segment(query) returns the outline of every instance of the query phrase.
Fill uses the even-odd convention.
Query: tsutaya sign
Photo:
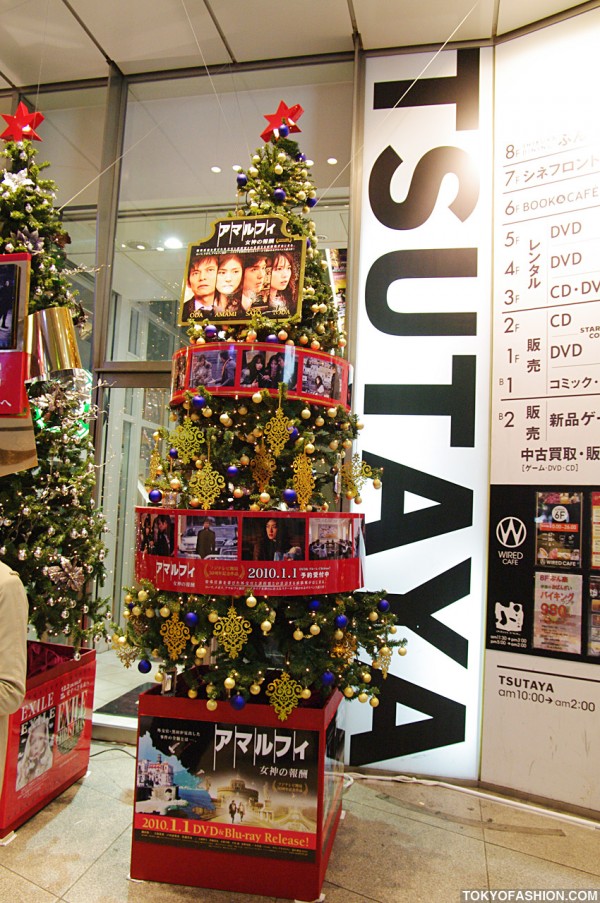
[[[490,128],[491,58],[485,49],[374,58],[366,63],[361,246],[358,294],[355,406],[365,414],[364,460],[385,468],[382,494],[371,493],[365,500],[367,523],[367,588],[386,588],[402,634],[408,636],[408,656],[394,659],[378,709],[354,705],[349,711],[350,763],[456,777],[477,778],[480,711],[480,683],[487,519],[490,266]]]

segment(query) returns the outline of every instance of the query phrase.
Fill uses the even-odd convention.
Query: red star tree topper
[[[261,134],[261,138],[265,143],[269,141],[272,135],[276,132],[278,133],[280,127],[285,123],[288,127],[290,133],[296,133],[301,131],[296,123],[304,111],[300,104],[296,104],[289,108],[282,100],[274,114],[263,114],[269,124]]]
[[[17,107],[16,112],[14,116],[5,114],[2,115],[9,127],[0,135],[0,139],[19,141],[25,139],[42,141],[35,130],[44,119],[45,117],[39,112],[30,113],[24,103],[20,102]]]

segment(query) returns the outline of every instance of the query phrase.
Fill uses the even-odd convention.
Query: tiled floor
[[[597,897],[570,896],[563,899],[600,899],[600,826],[567,816],[560,818],[543,815],[534,807],[508,805],[484,794],[428,784],[366,780],[349,777],[344,799],[345,816],[340,825],[323,887],[326,903],[460,903],[465,899],[485,900],[483,895],[467,897],[460,891],[539,889],[596,890]],[[166,903],[177,901],[200,903],[255,903],[269,898],[172,885],[130,881],[128,876],[135,758],[133,746],[94,740],[89,774],[19,829],[11,843],[0,847],[0,903],[48,903],[59,900],[71,903]],[[96,706],[143,681],[137,670],[129,672],[100,655]]]

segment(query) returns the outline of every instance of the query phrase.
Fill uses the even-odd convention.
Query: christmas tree
[[[147,484],[149,504],[173,511],[208,512],[204,535],[190,531],[201,559],[215,551],[214,512],[245,512],[266,527],[265,543],[277,546],[277,525],[291,527],[293,517],[340,512],[344,501],[361,502],[360,489],[368,479],[378,489],[382,478],[351,452],[361,425],[332,381],[326,390],[319,375],[308,388],[283,375],[282,360],[301,350],[313,356],[317,367],[345,373],[341,360],[346,344],[310,211],[316,203],[316,190],[310,178],[311,163],[288,136],[298,128],[299,107],[288,108],[282,102],[261,136],[266,143],[253,154],[249,168],[237,174],[237,208],[229,214],[235,221],[242,216],[252,231],[252,216],[268,225],[282,217],[285,231],[303,248],[303,281],[289,257],[280,294],[271,305],[267,292],[244,308],[242,288],[224,299],[223,315],[197,313],[188,330],[191,346],[178,360],[191,376],[171,406],[172,431],[157,431]],[[177,539],[158,536],[171,517],[155,516],[155,537],[149,536],[151,516],[140,520],[137,584],[127,589],[126,628],[116,627],[113,644],[126,666],[138,658],[140,671],[149,673],[153,659],[160,662],[156,679],[194,698],[200,696],[213,711],[223,699],[239,710],[249,701],[270,701],[283,721],[295,705],[319,704],[337,687],[350,698],[377,705],[379,690],[371,669],[380,668],[386,676],[394,646],[404,655],[405,640],[397,639],[395,621],[384,592],[333,591],[322,594],[295,590],[283,595],[246,589],[241,592],[173,592],[144,577],[148,553],[169,556]],[[228,266],[237,267],[239,285],[243,263],[238,254],[203,258],[223,275]],[[310,562],[305,567],[253,568],[251,573],[311,577]],[[210,378],[212,347],[222,349],[223,368],[217,380]],[[242,384],[251,387],[243,398],[233,376],[238,350],[243,359]],[[298,288],[297,309],[286,299],[284,287],[295,280]],[[267,256],[272,290],[280,255],[276,252]],[[279,558],[302,557],[302,540]],[[276,560],[278,555],[261,551],[248,558]],[[358,535],[343,546],[349,558]],[[219,235],[227,233],[227,222],[219,223]],[[190,355],[198,364],[186,369]],[[225,370],[231,362],[231,380]]]
[[[94,506],[95,468],[89,425],[96,413],[90,402],[91,376],[79,368],[44,375],[27,385],[36,442],[38,466],[0,478],[0,556],[5,563],[19,573],[27,591],[30,607],[30,621],[39,638],[68,638],[75,648],[106,635],[105,617],[108,604],[93,593],[94,582],[103,580],[106,549],[101,536],[106,529],[104,517]],[[68,264],[65,249],[70,240],[53,202],[56,195],[54,181],[40,177],[47,163],[38,164],[32,140],[40,140],[35,130],[44,118],[40,113],[29,113],[21,102],[14,116],[3,116],[9,126],[0,137],[7,141],[2,154],[7,163],[0,173],[0,255],[27,254],[31,256],[28,315],[54,307],[67,309],[70,321],[80,324],[85,318],[68,278]]]

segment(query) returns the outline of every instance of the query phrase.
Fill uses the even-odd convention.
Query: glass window
[[[112,287],[116,295],[108,341],[110,360],[165,361],[188,340],[184,330],[176,325],[188,244],[210,236],[212,222],[236,208],[236,179],[233,166],[249,167],[252,151],[263,143],[260,134],[267,124],[264,114],[275,112],[283,96],[289,104],[300,103],[305,111],[299,125],[302,131],[297,137],[304,152],[315,161],[311,176],[319,188],[320,202],[311,214],[317,225],[321,247],[346,248],[351,144],[353,64],[341,63],[318,66],[194,78],[133,83],[129,90]],[[335,167],[327,163],[328,157],[337,160]]]
[[[100,503],[109,525],[109,531],[105,536],[108,552],[106,561],[107,579],[101,594],[113,597],[113,618],[119,622],[122,609],[123,587],[134,581],[135,507],[149,503],[144,483],[148,475],[150,456],[154,446],[153,434],[158,428],[170,426],[168,403],[170,395],[167,389],[114,388],[107,391],[104,407],[107,411],[102,436],[104,465],[101,469]]]
[[[45,118],[38,128],[42,143],[36,144],[37,152],[36,161],[50,163],[43,173],[44,177],[52,179],[56,185],[55,206],[61,210],[64,225],[71,241],[65,249],[69,263],[68,277],[87,316],[87,322],[83,328],[76,331],[82,365],[90,370],[92,361],[91,339],[94,311],[96,252],[96,214],[107,92],[105,87],[99,87],[26,95],[23,99],[30,110],[39,110]]]

